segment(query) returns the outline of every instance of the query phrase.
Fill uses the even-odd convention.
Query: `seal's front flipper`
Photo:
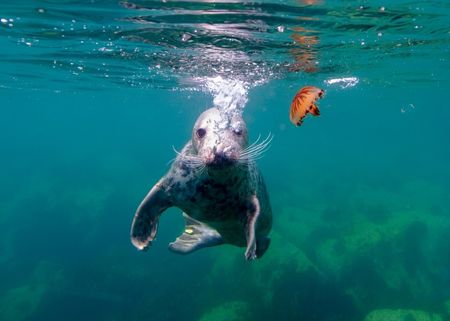
[[[258,198],[254,194],[251,200],[249,208],[247,211],[246,234],[247,242],[247,246],[245,254],[245,258],[248,260],[253,260],[258,257],[257,252],[257,244],[255,236],[256,226],[257,220],[259,216],[260,212],[260,206]]]
[[[156,235],[159,217],[164,210],[171,206],[171,204],[163,187],[164,183],[163,178],[153,187],[138,207],[133,220],[131,230],[131,243],[140,250],[143,250],[151,244]]]
[[[221,235],[215,230],[183,213],[184,218],[186,223],[184,232],[176,240],[176,241],[169,244],[169,249],[174,252],[181,254],[188,254],[202,248],[209,247],[222,244],[223,242]]]

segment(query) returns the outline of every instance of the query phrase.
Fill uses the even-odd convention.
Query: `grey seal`
[[[176,240],[169,245],[169,249],[176,253],[187,254],[202,248],[225,244],[246,247],[245,258],[249,260],[262,257],[270,243],[269,234],[272,224],[272,213],[267,190],[262,176],[255,162],[255,158],[259,157],[267,148],[271,139],[270,135],[259,143],[259,139],[249,147],[247,128],[241,114],[224,112],[216,108],[210,108],[202,113],[196,121],[192,131],[192,137],[177,156],[167,174],[156,183],[138,207],[131,226],[131,240],[133,245],[140,250],[146,249],[155,238],[157,232],[159,217],[167,208],[175,206],[182,210],[185,221],[185,230]]]

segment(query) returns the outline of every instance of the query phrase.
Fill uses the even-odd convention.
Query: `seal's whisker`
[[[194,169],[196,170],[198,175],[200,175],[200,176],[204,174],[206,167],[203,163],[202,165],[201,165]]]
[[[265,156],[263,155],[265,154],[261,153],[259,154],[253,155],[244,157],[239,160],[241,160],[245,162],[258,160],[259,159]]]
[[[237,162],[236,166],[237,166],[241,169],[246,169],[249,165],[250,164],[253,162],[253,159],[241,159],[237,160]]]
[[[262,142],[258,144],[253,146],[250,148],[246,150],[243,150],[241,153],[241,155],[245,155],[250,154],[255,151],[257,151],[263,148],[264,148],[265,144],[266,143]]]
[[[193,166],[198,165],[198,166],[203,164],[203,162],[201,158],[195,155],[190,155],[184,154],[181,152],[179,152],[172,144],[172,148],[177,155],[173,161],[172,159],[172,162],[178,158],[179,159],[185,163]]]
[[[244,150],[242,154],[246,154],[251,152],[255,150],[258,150],[265,147],[267,145],[272,141],[273,136],[270,132],[267,137],[260,143],[256,145],[254,145],[250,148]]]
[[[254,161],[260,159],[264,157],[264,154],[267,150],[268,149],[261,151],[257,153],[251,155],[247,155],[243,157],[242,157],[238,160],[244,163],[247,163],[251,161]]]
[[[198,161],[194,160],[185,160],[184,163],[193,167],[199,167],[203,165],[204,165],[203,162]]]
[[[260,159],[264,157],[264,155],[260,154],[262,155],[258,155],[256,156],[251,158],[251,160],[255,161]]]
[[[263,157],[263,155],[259,154],[255,154],[257,155],[246,156],[239,159],[239,161],[245,163],[250,163],[248,162],[253,161],[259,159]]]
[[[259,141],[261,137],[261,135],[259,135],[257,139],[251,144],[242,150],[244,152],[248,151],[249,150],[255,146]]]
[[[245,161],[246,160],[253,160],[260,159],[270,146],[273,137],[270,133],[267,138],[256,146],[250,150],[243,153],[239,156],[239,160]]]
[[[272,137],[270,133],[269,136],[262,142],[253,148],[252,150],[256,151],[264,149],[267,147],[268,147],[272,140]]]
[[[177,150],[174,146],[173,144],[172,147],[172,148],[175,153],[180,156],[183,156],[182,153]]]
[[[252,147],[252,148],[241,153],[239,158],[241,159],[246,158],[253,158],[257,157],[267,151],[273,138],[273,136],[270,132],[269,134],[266,139],[265,139],[260,143]]]
[[[252,150],[241,154],[241,156],[247,156],[257,154],[263,151],[269,147],[269,144],[265,144],[260,146]]]
[[[185,160],[194,161],[201,161],[201,159],[199,157],[191,155],[180,155],[180,159],[181,158]]]
[[[177,158],[177,156],[168,161],[166,165],[169,165],[173,163]]]

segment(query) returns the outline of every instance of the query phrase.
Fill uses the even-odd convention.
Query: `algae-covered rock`
[[[47,288],[44,284],[33,285],[27,284],[9,290],[0,297],[0,319],[3,320],[18,321],[25,320],[30,317],[40,303],[41,299]]]
[[[308,271],[315,271],[316,269],[299,247],[285,239],[282,235],[274,231],[271,235],[271,244],[269,249],[266,253],[263,258],[254,262],[251,265],[243,259],[243,252],[242,248],[225,250],[217,254],[215,263],[209,275],[210,279],[226,278],[236,280],[229,286],[237,286],[236,290],[240,290],[239,287],[240,282],[250,283],[254,289],[258,289],[258,293],[264,293],[263,297],[268,304],[271,299],[273,285],[289,273],[304,274]]]
[[[36,268],[30,278],[23,283],[0,294],[0,320],[17,321],[27,320],[31,317],[41,302],[43,297],[47,291],[57,279],[61,277],[60,273],[50,264],[46,262],[41,262]]]
[[[418,310],[396,309],[379,309],[381,310],[376,310],[369,313],[363,321],[443,321],[443,319],[440,315],[428,312]]]
[[[207,276],[211,291],[216,291],[219,286],[222,301],[253,298],[256,292],[260,305],[256,307],[251,300],[252,316],[261,316],[269,320],[361,320],[377,306],[434,307],[448,299],[448,287],[440,286],[448,281],[448,237],[450,229],[450,213],[442,199],[433,194],[433,202],[440,205],[439,215],[431,215],[428,202],[422,204],[424,187],[419,191],[399,186],[392,190],[369,186],[359,186],[354,190],[348,187],[343,195],[338,191],[334,200],[322,202],[299,202],[297,208],[283,204],[291,199],[301,199],[302,195],[294,195],[273,197],[277,215],[271,235],[272,242],[264,257],[249,264],[243,260],[243,248],[224,248],[214,252],[214,264]],[[444,316],[413,310],[377,310],[367,316],[366,321],[427,320],[436,321],[443,320]],[[218,294],[206,291],[205,300]],[[450,302],[447,302],[447,310],[450,317]],[[320,194],[317,190],[311,196]],[[234,280],[229,283],[222,280]]]
[[[247,303],[242,301],[230,301],[212,308],[201,316],[201,318],[197,321],[245,321],[249,320],[249,308]]]
[[[310,261],[301,248],[274,230],[271,235],[272,240],[269,251],[260,259],[250,264],[242,259],[243,254],[242,248],[235,251],[223,251],[217,255],[214,267],[209,275],[211,282],[210,290],[216,292],[208,295],[205,299],[213,295],[217,296],[217,288],[220,287],[221,293],[225,300],[233,300],[237,295],[241,298],[258,298],[258,306],[251,305],[251,315],[254,320],[356,320],[359,316],[350,296],[345,293],[343,288],[339,287],[330,280]],[[218,280],[232,280],[232,282],[224,282]],[[205,317],[201,320],[210,320]],[[325,310],[323,306],[330,307]]]

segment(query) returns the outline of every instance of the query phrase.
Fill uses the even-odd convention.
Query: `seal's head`
[[[237,114],[228,114],[216,108],[210,108],[201,114],[198,118],[194,126],[192,133],[192,144],[198,156],[209,169],[220,169],[229,167],[237,163],[241,153],[248,143],[248,137],[246,125],[241,116]]]

